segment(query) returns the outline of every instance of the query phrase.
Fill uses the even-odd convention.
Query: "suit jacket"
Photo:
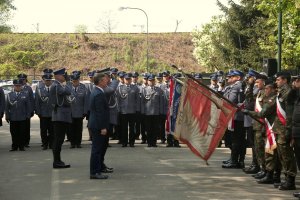
[[[89,106],[90,104],[90,114],[88,123],[88,127],[93,130],[95,131],[99,131],[102,129],[108,129],[109,127],[110,122],[109,119],[109,106],[107,101],[106,96],[103,91],[101,91],[98,87],[94,87],[90,95],[90,101]]]

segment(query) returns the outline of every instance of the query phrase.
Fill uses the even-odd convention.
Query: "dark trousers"
[[[58,162],[61,161],[61,157],[60,154],[62,145],[64,141],[65,135],[66,134],[68,129],[70,125],[70,123],[64,122],[57,121],[53,122],[53,130],[54,132],[53,145],[52,149],[54,158],[54,162]]]
[[[246,132],[247,144],[246,146],[251,148],[252,150],[252,164],[258,165],[256,164],[258,164],[256,154],[254,138],[254,133],[253,128],[251,125],[250,127],[246,127],[245,130]]]
[[[295,157],[297,164],[299,172],[300,170],[300,138],[294,138],[294,144],[293,148],[294,148]]]
[[[244,162],[246,151],[246,141],[244,123],[243,121],[236,121],[235,119],[234,124],[234,130],[231,135],[232,146],[231,153],[232,162],[236,163],[239,162]]]
[[[51,120],[51,117],[40,117],[40,134],[43,146],[46,147],[52,147],[53,139],[53,124]]]
[[[83,124],[83,118],[72,118],[72,123],[70,127],[70,137],[69,135],[70,139],[71,145],[81,145],[82,140]]]
[[[122,132],[121,138],[121,142],[123,145],[127,145],[128,143],[128,126],[129,128],[129,142],[130,144],[134,144],[135,140],[134,123],[135,118],[135,114],[122,114],[120,115],[121,119],[121,134]]]
[[[92,137],[92,144],[90,162],[90,174],[93,175],[97,173],[101,174],[101,170],[103,167],[103,161],[105,153],[104,154],[105,148],[105,144],[108,138],[109,137],[101,135],[99,129],[98,131],[96,130],[91,129]]]
[[[135,119],[136,123],[135,127],[136,133],[136,138],[140,138],[139,137],[141,134],[141,139],[142,141],[146,141],[147,139],[145,124],[145,115],[144,115],[140,113],[139,113],[137,114],[136,115],[136,121]]]
[[[141,117],[142,117],[141,113],[136,113],[135,117],[134,124],[135,138],[138,139],[139,139],[139,135],[141,134],[141,121],[142,121]]]
[[[231,131],[227,129],[224,135],[225,148],[226,147],[230,149],[232,148],[232,139],[231,141],[232,133],[234,131]]]
[[[25,134],[25,146],[29,145],[30,141],[30,119],[31,118],[25,120],[25,126],[23,130],[24,130]]]
[[[159,115],[159,138],[162,139],[160,140],[164,142],[166,141],[165,126],[166,119],[166,115]]]
[[[145,115],[145,123],[147,135],[147,141],[148,145],[153,146],[153,145],[155,146],[156,145],[158,132],[159,126],[159,115]]]
[[[12,139],[12,149],[23,148],[24,148],[25,144],[25,139],[26,137],[24,129],[25,129],[26,125],[26,121],[25,120],[23,121],[10,121],[10,131]]]

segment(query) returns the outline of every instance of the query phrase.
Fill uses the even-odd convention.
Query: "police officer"
[[[30,118],[32,110],[32,104],[30,103],[30,99],[27,93],[22,90],[23,80],[16,79],[14,80],[13,81],[14,87],[14,91],[10,92],[7,96],[5,113],[6,121],[11,124],[10,125],[10,131],[12,138],[12,144],[10,152],[11,151],[17,151],[18,149],[21,151],[25,151],[24,146],[26,145],[27,139],[27,134],[24,130],[26,127],[26,119]]]
[[[157,80],[156,86],[160,88],[163,92],[163,102],[162,107],[163,105],[162,112],[159,117],[159,137],[161,141],[161,144],[165,144],[166,138],[166,130],[165,126],[167,113],[168,112],[169,96],[170,92],[169,85],[164,82],[163,81],[163,73],[158,73],[156,78]]]
[[[137,86],[136,85],[132,85],[131,82],[132,74],[130,73],[126,73],[124,77],[125,81],[125,84],[121,85],[118,86],[117,91],[117,95],[119,108],[121,125],[121,139],[122,147],[127,147],[128,143],[128,126],[129,128],[129,143],[130,147],[134,147],[135,139],[134,124],[136,112],[140,112],[140,106],[139,108],[140,103],[139,90]]]
[[[294,155],[293,150],[290,144],[292,138],[291,131],[291,122],[292,110],[288,109],[293,107],[293,102],[288,102],[288,97],[291,90],[289,84],[291,77],[289,73],[285,72],[278,72],[276,75],[276,83],[278,88],[277,99],[276,98],[277,114],[274,123],[273,131],[277,134],[276,138],[278,154],[282,165],[283,171],[286,176],[286,181],[279,186],[279,190],[295,190],[295,177],[297,173],[296,161]]]
[[[219,88],[218,83],[218,78],[217,74],[212,74],[210,77],[210,83],[209,88],[217,92],[218,90],[218,86]]]
[[[27,84],[27,75],[22,73],[17,76],[22,82],[22,90],[26,93],[27,93],[29,97],[29,101],[32,106],[31,107],[31,113],[30,117],[27,118],[25,124],[24,133],[25,131],[25,147],[29,147],[30,139],[30,120],[32,116],[33,118],[34,112],[34,104],[35,106],[33,91],[31,87]]]
[[[2,119],[4,115],[5,107],[6,103],[5,102],[5,96],[4,91],[2,87],[0,87],[0,115],[1,119],[0,122],[0,126],[4,125],[2,123]]]
[[[45,70],[44,71],[45,74],[42,77],[42,82],[39,82],[36,88],[35,95],[35,112],[38,116],[40,120],[40,132],[42,143],[43,150],[47,150],[49,148],[47,147],[52,148],[53,140],[53,125],[51,119],[53,106],[52,108],[51,102],[49,102],[50,91],[50,87],[52,83],[52,80],[53,76],[49,73],[45,73]],[[46,71],[49,72],[51,71]]]
[[[148,86],[144,88],[143,88],[142,92],[141,105],[141,111],[145,116],[145,123],[147,134],[147,139],[148,147],[157,147],[157,131],[159,128],[159,115],[162,113],[164,97],[163,96],[163,92],[159,87],[155,86],[155,76],[154,74],[150,74],[148,78]]]
[[[66,83],[66,76],[65,78],[66,73],[65,68],[53,71],[55,80],[51,86],[50,91],[50,101],[53,107],[52,118],[54,132],[53,151],[53,155],[54,159],[53,164],[53,168],[69,168],[70,166],[69,164],[65,164],[61,159],[61,148],[66,134],[70,124],[72,123],[71,108],[71,101],[70,97],[72,90],[71,85]]]
[[[136,134],[136,138],[138,138],[141,133],[141,144],[146,144],[147,140],[146,130],[145,123],[145,119],[146,121],[144,113],[141,112],[140,115],[140,132],[137,132]],[[145,87],[146,88],[148,85],[148,79],[149,75],[148,73],[144,73],[142,74],[143,78],[143,82],[140,86],[139,84],[140,100],[140,109],[142,112],[142,93]]]
[[[84,84],[80,83],[80,76],[81,72],[79,71],[73,71],[70,77],[72,82],[72,91],[71,98],[72,102],[71,106],[72,116],[72,122],[70,128],[71,135],[70,133],[71,139],[70,137],[71,147],[69,148],[81,148],[82,137],[83,125],[83,121],[84,117],[86,117],[88,109],[88,101],[87,90]]]
[[[245,132],[244,125],[244,116],[242,112],[238,111],[237,111],[234,117],[234,129],[231,136],[232,143],[231,156],[231,160],[229,163],[225,164],[222,165],[223,168],[244,168],[244,162],[246,150]],[[240,71],[235,69],[232,73],[232,84],[228,90],[229,91],[223,95],[232,102],[238,105],[242,104],[244,100],[244,91],[242,87],[242,77],[245,75]]]
[[[90,95],[92,90],[93,90],[94,86],[94,82],[93,78],[95,71],[90,71],[92,72],[88,72],[87,74],[89,78],[89,80],[90,82],[85,84],[87,91],[87,99],[88,99],[87,101],[89,102]],[[88,109],[86,119],[88,122],[89,118],[90,109],[89,111],[89,105],[88,104]],[[91,141],[91,131],[87,126],[89,135],[89,141]]]

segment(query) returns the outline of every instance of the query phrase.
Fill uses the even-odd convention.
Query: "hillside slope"
[[[65,67],[70,71],[77,69],[87,71],[104,68],[108,66],[113,66],[126,71],[145,71],[146,67],[146,49],[147,45],[146,34],[102,34],[9,34],[0,34],[0,63],[16,66],[19,72],[21,70],[28,73],[33,73],[33,69],[36,68],[36,74],[41,73],[42,69],[46,68],[58,69],[56,68]],[[188,33],[152,33],[148,35],[149,37],[149,71],[156,72],[160,70],[167,69],[172,64],[182,67],[187,71],[203,71],[192,55],[193,49],[192,36]]]

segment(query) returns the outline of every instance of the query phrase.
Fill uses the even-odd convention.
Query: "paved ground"
[[[83,149],[69,149],[69,143],[64,143],[62,157],[64,161],[72,165],[70,169],[52,169],[52,154],[50,150],[42,151],[39,135],[38,120],[34,119],[32,123],[32,134],[31,147],[25,152],[8,152],[11,142],[7,124],[0,128],[0,200],[42,200],[47,199],[60,200],[72,200],[77,199],[100,200],[163,199],[173,200],[198,199],[269,199],[273,200],[282,199],[296,199],[291,196],[293,191],[281,191],[274,189],[272,185],[258,185],[253,178],[237,169],[221,169],[221,161],[229,157],[229,151],[224,148],[217,149],[210,160],[208,166],[185,147],[179,148],[166,148],[162,145],[157,148],[150,148],[139,144],[134,148],[123,148],[112,140],[112,147],[108,149],[106,164],[114,168],[115,172],[106,180],[89,180],[89,171],[90,143],[87,140],[87,131],[84,132]],[[298,176],[297,185],[300,190],[300,180]],[[248,153],[246,162],[250,163],[250,157]]]

